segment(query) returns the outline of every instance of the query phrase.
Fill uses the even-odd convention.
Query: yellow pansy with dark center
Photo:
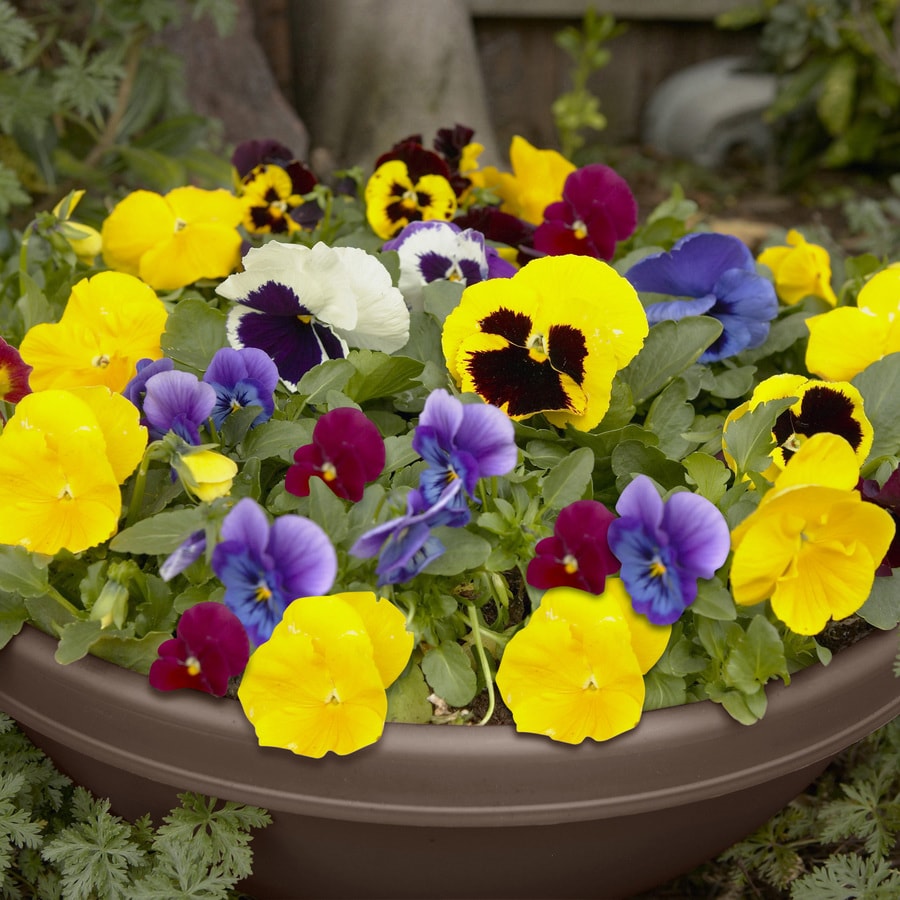
[[[633,287],[610,266],[596,259],[576,254],[535,259],[510,278],[495,278],[467,286],[458,305],[446,319],[441,343],[449,370],[461,388],[504,410],[514,420],[542,413],[553,425],[588,430],[598,425],[608,408],[613,377],[638,353],[648,332],[647,318]]]
[[[800,447],[805,439],[817,433],[826,432],[836,434],[844,438],[856,453],[862,445],[864,437],[863,426],[859,416],[861,408],[845,390],[826,384],[813,384],[803,394],[798,406],[784,411],[777,420],[773,429],[782,459],[786,463]]]
[[[453,187],[445,175],[432,172],[419,173],[408,167],[406,162],[400,159],[391,159],[380,165],[369,179],[365,191],[366,213],[369,224],[378,236],[386,239],[392,237],[412,221],[451,220],[456,213],[457,201]]]

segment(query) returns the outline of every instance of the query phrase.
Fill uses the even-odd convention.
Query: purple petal
[[[456,446],[472,455],[477,462],[480,477],[508,474],[516,466],[518,451],[515,441],[513,423],[503,411],[493,406],[485,404],[465,404],[463,408],[462,421],[457,431],[455,440]]]
[[[254,558],[261,560],[265,554],[269,538],[269,521],[263,508],[251,498],[245,497],[238,501],[228,513],[223,521],[220,532],[221,541],[245,547]],[[219,544],[216,551],[223,545]]]
[[[211,386],[200,381],[191,373],[174,370],[154,374],[146,383],[146,394],[143,405],[144,414],[148,423],[156,432],[164,434],[177,424],[183,426],[177,430],[184,436],[186,431],[196,435],[196,429],[209,418],[216,401],[216,392]],[[197,439],[190,442],[197,443]]]
[[[663,501],[649,476],[639,474],[630,482],[622,492],[616,505],[616,511],[620,517],[634,519],[643,524],[650,532],[657,532],[663,520],[664,506]],[[611,528],[618,524],[614,522]]]
[[[649,304],[645,309],[648,321],[651,325],[663,321],[671,320],[676,321],[689,316],[699,316],[709,312],[715,306],[717,299],[714,294],[708,294],[696,299],[684,300],[670,300]]]
[[[671,545],[675,548],[679,565],[696,577],[711,578],[719,567],[726,561],[730,548],[730,533],[726,520],[716,506],[702,496],[685,491],[680,491],[671,495],[665,505],[663,528],[669,536]]]
[[[685,236],[676,243],[668,253],[664,252],[645,257],[629,269],[624,277],[639,291],[664,294],[675,296],[700,297],[710,292],[723,273],[729,269],[744,269],[755,272],[755,265],[752,255],[746,245],[735,236],[713,233],[694,233]]]
[[[283,515],[276,519],[271,528],[268,549],[281,574],[284,590],[293,599],[305,596],[317,596],[326,594],[333,584],[337,571],[337,556],[331,541],[321,527],[310,520],[294,515]]]

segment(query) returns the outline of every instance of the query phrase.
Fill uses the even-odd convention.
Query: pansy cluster
[[[830,657],[830,623],[852,619],[874,629],[900,623],[897,523],[900,512],[900,266],[868,257],[841,260],[847,281],[837,283],[826,246],[792,228],[755,252],[738,238],[696,224],[695,207],[677,193],[642,218],[627,182],[605,163],[576,164],[515,137],[508,170],[483,165],[470,128],[441,129],[431,144],[410,134],[361,170],[320,175],[275,140],[250,141],[234,149],[231,183],[109,197],[109,214],[93,228],[70,220],[83,192],[73,192],[14,245],[22,267],[15,297],[0,293],[0,646],[28,622],[58,637],[61,663],[93,653],[144,673],[158,690],[195,689],[241,704],[261,743],[313,757],[350,753],[377,741],[387,721],[486,723],[505,705],[519,728],[568,743],[609,739],[637,726],[644,711],[709,698],[747,725],[765,714],[765,684]]]

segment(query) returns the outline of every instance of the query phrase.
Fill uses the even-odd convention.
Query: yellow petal
[[[870,364],[884,355],[888,333],[886,321],[853,307],[841,307],[806,319],[810,334],[805,361],[808,369],[823,379],[849,381]]]
[[[219,497],[229,495],[238,467],[231,458],[212,450],[201,450],[180,455],[175,461],[174,465],[187,491],[202,501],[209,502]]]
[[[384,688],[389,687],[403,671],[409,660],[414,644],[414,635],[406,630],[406,618],[395,605],[385,599],[379,599],[373,592],[345,592],[334,595],[353,607],[364,623],[366,631],[371,641],[374,661],[382,678]]]
[[[139,274],[141,257],[152,247],[164,241],[175,232],[176,224],[176,215],[167,200],[159,194],[140,189],[128,195],[119,202],[102,224],[101,230],[103,258],[109,268],[135,276]]]

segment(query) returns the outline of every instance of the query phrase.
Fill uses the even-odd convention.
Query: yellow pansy
[[[806,365],[809,370],[825,379],[848,381],[872,363],[891,353],[900,351],[900,265],[892,265],[872,276],[859,292],[856,307],[841,307],[806,319],[810,334],[806,356]]]
[[[839,435],[849,443],[855,453],[858,467],[866,461],[874,441],[874,429],[864,411],[863,397],[854,386],[846,382],[829,382],[806,378],[802,375],[784,373],[767,378],[758,384],[749,400],[735,408],[726,418],[724,432],[748,411],[762,403],[776,399],[796,397],[797,401],[777,418],[773,433],[776,447],[772,454],[772,465],[762,474],[770,480],[774,479],[805,441],[815,434],[825,432]],[[733,461],[726,450],[725,459],[733,467]]]
[[[619,580],[609,579],[607,591],[599,597],[569,587],[548,590],[529,622],[508,642],[495,680],[505,702],[512,712],[518,731],[543,734],[562,742],[576,744],[587,738],[603,741],[635,727],[640,719],[645,693],[643,676],[662,654],[670,635],[670,626],[649,626],[637,623],[638,617],[626,610],[627,596]]]
[[[416,173],[411,172],[406,162],[400,159],[390,159],[376,169],[367,183],[365,189],[366,217],[374,233],[384,239],[391,238],[412,221],[452,220],[457,210],[457,199],[453,187],[444,175],[431,172]]]
[[[97,388],[86,391],[48,390],[27,395],[19,401],[15,413],[0,436],[0,543],[19,544],[34,552],[52,555],[64,548],[76,554],[109,538],[116,532],[121,508],[120,482],[136,467],[147,432],[139,425],[137,409],[125,399]],[[121,404],[131,407],[130,414]]]
[[[647,317],[633,287],[608,264],[586,256],[566,255],[534,259],[511,278],[486,280],[467,287],[460,302],[445,320],[442,344],[449,371],[463,391],[478,393],[484,400],[504,410],[512,419],[523,419],[541,412],[555,426],[590,430],[599,423],[608,408],[613,376],[638,353],[648,332]]]
[[[857,458],[849,444],[837,435],[822,432],[810,438],[792,458],[756,510],[735,528],[732,534],[731,588],[736,604],[753,605],[769,598],[774,614],[797,634],[813,635],[821,632],[830,618],[842,619],[856,612],[868,598],[877,569],[894,537],[895,525],[889,512],[863,500],[855,487],[860,473]]]
[[[208,502],[229,494],[238,469],[237,464],[229,457],[210,449],[194,449],[187,446],[185,450],[176,454],[172,464],[186,491],[201,501]]]
[[[222,278],[232,273],[240,264],[241,236],[237,229],[244,215],[245,203],[224,189],[206,190],[191,186],[175,188],[164,196],[150,191],[140,190],[129,194],[117,204],[102,225],[103,257],[109,268],[139,277],[156,290],[173,290],[207,278]]]
[[[301,755],[320,758],[330,751],[343,756],[375,742],[382,735],[387,709],[386,688],[406,664],[412,647],[412,636],[406,632],[404,618],[385,601],[377,601],[373,593],[301,598],[290,604],[269,639],[252,654],[237,695],[261,745],[283,747]]]
[[[160,341],[168,315],[165,307],[152,289],[135,277],[117,272],[103,272],[74,284],[60,322],[34,325],[25,335],[19,348],[24,361],[34,368],[29,377],[32,390],[81,386],[102,385],[114,391],[121,391],[136,372],[137,362],[143,358],[157,359],[162,355]]]
[[[493,191],[502,201],[501,210],[536,225],[542,223],[544,211],[548,205],[562,199],[563,188],[567,177],[577,167],[555,150],[536,148],[524,138],[517,135],[512,138],[509,153],[512,173],[501,172],[494,167],[486,167],[480,171],[476,183]]]
[[[86,192],[82,189],[73,191],[57,203],[53,210],[53,214],[58,217],[60,225],[60,232],[72,249],[78,259],[86,265],[93,265],[102,248],[102,239],[100,233],[93,227],[71,219],[72,214]]]
[[[787,246],[774,246],[761,251],[757,261],[772,270],[777,295],[786,305],[793,305],[808,296],[816,296],[834,307],[837,299],[831,285],[832,272],[829,254],[825,248],[808,242],[798,230],[790,229],[786,236]]]

